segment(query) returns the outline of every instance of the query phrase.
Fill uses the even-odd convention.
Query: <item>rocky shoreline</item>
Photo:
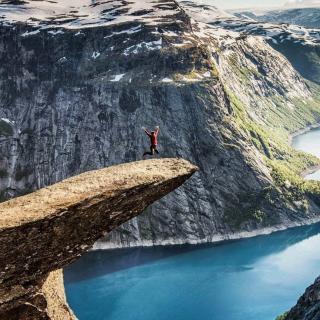
[[[306,127],[293,132],[294,133],[289,134],[289,144],[292,145],[293,139],[298,136],[306,133],[313,130],[320,128],[320,122],[318,123],[307,126]]]
[[[289,142],[291,146],[294,138],[298,136],[306,133],[313,130],[320,128],[320,123],[315,123],[317,124],[310,125],[306,127],[301,129],[294,132],[289,135]],[[319,170],[320,170],[320,163],[319,165],[313,166],[301,172],[300,175],[304,178],[309,175],[314,173]]]
[[[319,169],[320,171],[320,165],[315,165],[317,166],[313,166],[301,172],[301,175],[304,179],[307,176],[312,174],[318,171]]]

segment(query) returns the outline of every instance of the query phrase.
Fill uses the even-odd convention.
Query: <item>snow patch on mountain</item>
[[[14,121],[12,121],[7,118],[0,118],[0,120],[6,122],[7,124],[14,125]]]
[[[200,14],[203,6],[189,1],[183,1],[181,3],[185,11],[194,19],[211,26],[211,33],[215,30],[216,35],[236,37],[250,35],[257,35],[273,41],[279,41],[280,36],[282,42],[289,39],[307,45],[318,45],[320,42],[320,29],[310,29],[300,26],[292,24],[280,24],[256,21],[251,18],[247,19],[242,16],[238,17],[231,15],[222,18],[216,11],[215,7],[206,6],[205,14]],[[233,34],[227,33],[233,30]]]
[[[316,28],[320,28],[320,7],[309,7],[307,8],[297,8],[285,9],[281,8],[279,9],[266,10],[262,12],[254,9],[252,10],[246,9],[245,11],[233,12],[233,14],[239,18],[245,19],[249,19],[261,22],[268,22],[280,24],[284,23],[297,25],[312,29]]]
[[[246,34],[251,34],[260,35],[268,39],[272,39],[280,37],[282,42],[287,39],[288,40],[299,41],[299,42],[311,45],[318,45],[320,42],[320,30],[314,29],[308,29],[303,27],[292,25],[282,25],[267,23],[261,23],[252,21],[248,21],[233,19],[234,20],[229,20],[218,22],[219,26],[224,28]]]
[[[115,75],[113,79],[110,81],[114,82],[118,82],[126,75],[124,74],[117,74],[119,75]]]
[[[175,2],[144,0],[133,0],[129,2],[118,0],[111,1],[71,0],[66,1],[62,0],[48,1],[50,0],[36,1],[26,0],[22,2],[8,1],[0,4],[0,21],[4,24],[22,22],[37,27],[45,28],[49,26],[53,26],[71,29],[105,26],[138,21],[148,25],[154,25],[165,24],[168,17],[173,16],[180,12],[180,8]]]
[[[213,18],[220,18],[218,19],[225,18],[229,18],[233,17],[233,15],[216,7],[210,5],[198,4],[192,1],[180,1],[180,3],[184,8],[187,14],[191,16],[196,20],[198,20],[204,22],[208,22],[212,21]]]
[[[138,44],[129,47],[122,53],[127,56],[128,56],[131,54],[137,54],[143,50],[143,51],[146,50],[152,51],[153,50],[158,50],[162,48],[162,38],[159,39],[159,40],[148,42],[142,42]]]

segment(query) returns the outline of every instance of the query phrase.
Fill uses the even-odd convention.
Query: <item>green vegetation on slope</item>
[[[319,121],[320,115],[320,104],[318,98],[306,102],[308,103],[296,101],[294,112],[289,113],[285,112],[285,108],[278,108],[278,114],[273,119],[272,111],[266,118],[266,124],[260,124],[250,118],[243,103],[233,94],[228,92],[229,99],[233,108],[235,121],[241,131],[246,132],[252,143],[262,154],[266,163],[271,170],[271,174],[274,182],[274,186],[258,192],[254,194],[247,194],[239,195],[240,203],[238,210],[231,210],[225,213],[225,220],[237,229],[242,223],[250,221],[265,225],[269,225],[274,223],[270,217],[266,216],[261,208],[267,204],[273,205],[279,200],[285,203],[294,203],[300,210],[307,211],[309,205],[306,196],[313,200],[316,204],[320,205],[320,183],[316,181],[307,181],[302,178],[301,173],[311,167],[320,165],[320,160],[315,156],[293,149],[289,144],[290,133],[309,125]]]
[[[288,314],[287,312],[282,315],[278,316],[275,320],[285,320]]]
[[[237,56],[234,52],[233,54],[230,54],[229,58],[229,62],[232,67],[233,70],[237,76],[240,81],[246,84],[250,83],[251,79],[250,78],[254,77],[258,78],[261,76],[258,70],[257,70],[252,67],[239,66],[239,64]]]

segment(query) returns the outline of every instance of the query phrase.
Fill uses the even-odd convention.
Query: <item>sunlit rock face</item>
[[[266,111],[281,112],[285,120],[287,113],[300,112],[294,106],[295,100],[311,100],[311,92],[301,77],[284,57],[268,45],[262,38],[202,22],[198,7],[191,8],[189,3],[144,0],[101,2],[83,1],[72,2],[30,1],[7,1],[0,4],[1,18],[0,39],[0,187],[2,200],[33,191],[79,173],[141,158],[150,143],[141,128],[160,126],[159,147],[160,157],[183,157],[198,165],[201,171],[178,191],[150,207],[146,213],[122,226],[96,247],[111,247],[213,241],[253,234],[258,230],[299,223],[317,217],[315,207],[298,215],[301,210],[296,205],[279,199],[277,189],[272,197],[277,198],[277,212],[264,198],[265,190],[272,188],[272,177],[261,153],[251,141],[248,133],[235,123],[235,112],[230,101],[230,91],[242,101],[253,119],[270,126],[275,124],[266,118]],[[251,197],[257,198],[264,213],[264,219],[240,215],[239,223],[231,224],[226,215],[251,206]],[[216,9],[213,14],[217,20],[226,14]],[[281,96],[280,102],[272,99]]]
[[[97,240],[125,222],[140,214],[148,205],[161,198],[178,187],[196,171],[197,167],[182,159],[159,159],[124,164],[82,174],[22,197],[5,202],[0,205],[0,319],[36,320],[41,319],[73,319],[72,313],[67,306],[65,299],[63,285],[63,278],[60,269],[77,259],[93,245]]]

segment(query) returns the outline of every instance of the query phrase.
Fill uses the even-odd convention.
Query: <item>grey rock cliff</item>
[[[312,203],[307,211],[301,212],[300,207],[279,197],[279,190],[275,188],[263,155],[251,141],[248,132],[237,124],[229,93],[238,96],[255,120],[272,126],[275,122],[267,118],[265,110],[278,114],[280,110],[297,118],[300,109],[291,108],[295,100],[313,99],[310,90],[288,61],[259,37],[248,36],[207,25],[192,18],[192,13],[174,1],[147,1],[117,2],[86,6],[92,16],[89,22],[79,13],[52,16],[44,18],[39,8],[39,17],[28,16],[30,3],[24,4],[24,16],[4,16],[0,31],[0,153],[0,180],[2,200],[32,191],[85,171],[123,162],[140,159],[149,142],[141,130],[142,125],[150,128],[160,124],[159,149],[161,157],[183,157],[198,165],[201,170],[184,187],[155,204],[146,213],[124,225],[111,235],[101,246],[122,246],[211,241],[239,237],[264,230],[297,224],[318,218],[316,207]],[[244,214],[253,204],[263,208],[264,218]],[[271,205],[265,198],[271,188],[275,204]],[[239,223],[233,225],[229,220],[229,215],[237,215]],[[281,103],[275,105],[273,98],[281,95]],[[50,7],[54,4],[43,2]]]

